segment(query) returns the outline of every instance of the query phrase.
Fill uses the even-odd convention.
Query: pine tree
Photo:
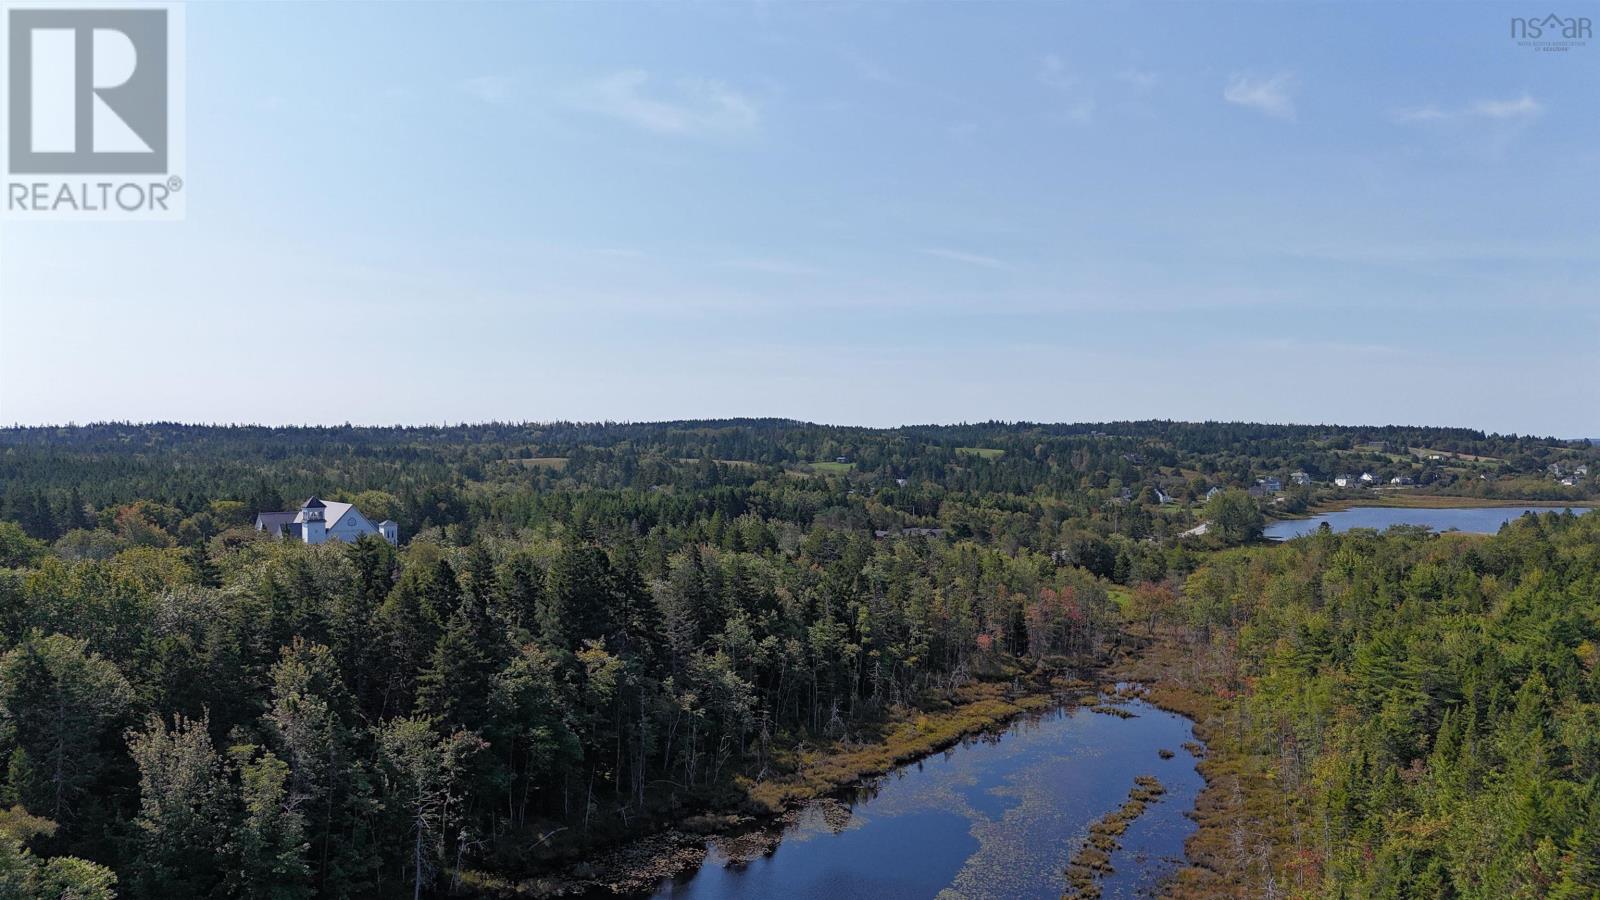
[[[499,650],[489,622],[475,598],[469,597],[462,603],[436,644],[429,663],[418,679],[417,715],[433,718],[446,726],[475,730],[484,725],[491,677],[498,667]]]
[[[367,824],[371,802],[357,744],[364,733],[357,720],[355,702],[344,686],[334,656],[328,648],[296,639],[272,668],[271,706],[262,719],[272,747],[289,766],[288,796],[304,816],[310,845],[306,857],[319,893],[342,897],[356,892],[374,868],[380,864],[380,855],[366,844],[372,839]]]
[[[195,583],[201,586],[210,588],[221,587],[221,573],[204,544],[194,544],[186,551],[187,559],[195,574]]]
[[[254,759],[256,748],[246,745],[232,749],[239,772],[242,819],[235,832],[234,849],[240,859],[235,873],[230,880],[230,895],[251,900],[303,900],[312,896],[306,861],[305,822],[288,795],[289,767],[269,751]]]
[[[529,554],[519,553],[511,556],[499,569],[498,585],[490,611],[509,633],[518,635],[519,644],[537,635],[539,610],[544,592],[545,574]]]
[[[129,748],[140,773],[140,811],[135,821],[137,851],[131,879],[140,895],[183,900],[212,897],[222,890],[229,860],[228,840],[232,830],[231,808],[232,794],[222,762],[211,743],[208,718],[197,721],[176,715],[170,731],[160,717],[150,716],[143,731],[130,735]]]
[[[550,569],[539,617],[541,635],[547,645],[573,651],[582,646],[583,640],[606,637],[614,629],[609,561],[604,552],[597,547],[588,545],[567,545],[557,557]]]
[[[26,843],[37,838],[50,838],[58,830],[55,822],[28,814],[21,806],[0,810],[0,896],[14,900],[115,900],[117,876],[110,868],[75,857],[63,856],[40,858],[27,849]]]
[[[133,691],[113,663],[87,651],[87,642],[59,634],[45,637],[35,635],[0,658],[0,719],[13,750],[10,766],[10,788],[23,804],[70,829],[80,808],[107,764],[104,750],[107,736],[113,732],[134,700]]]
[[[400,814],[404,829],[404,844],[413,898],[420,898],[446,856],[446,833],[458,813],[456,791],[464,762],[484,746],[481,740],[465,732],[454,732],[441,739],[424,719],[395,719],[385,724],[378,735],[378,745],[385,772],[385,794],[388,804]]]
[[[90,528],[93,524],[77,485],[73,485],[70,490],[65,501],[59,518],[60,528],[62,532]]]

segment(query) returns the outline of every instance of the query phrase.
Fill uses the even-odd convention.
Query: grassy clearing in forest
[[[1506,461],[1502,458],[1489,456],[1484,456],[1420,447],[1408,447],[1409,453],[1417,457],[1426,459],[1431,456],[1438,456],[1443,459],[1492,464],[1498,465]]]
[[[847,474],[854,469],[854,463],[831,461],[817,461],[805,465],[816,473],[839,475]]]
[[[507,461],[529,468],[548,468],[558,470],[564,469],[570,461],[565,457],[535,457],[533,458],[515,458]]]
[[[757,469],[761,465],[753,461],[745,460],[715,459],[713,462],[720,466],[743,469]],[[679,458],[677,461],[682,464],[691,465],[700,463],[703,460],[695,458]]]

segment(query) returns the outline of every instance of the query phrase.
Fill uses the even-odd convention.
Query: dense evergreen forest
[[[1498,536],[1434,535],[1410,528],[1309,536],[1278,547],[1229,551],[1214,556],[1187,579],[1178,623],[1190,631],[1193,666],[1214,671],[1216,693],[1228,698],[1217,729],[1240,758],[1227,764],[1248,794],[1216,840],[1223,854],[1272,861],[1257,872],[1256,894],[1341,897],[1594,898],[1600,890],[1600,516],[1545,515],[1512,522]]]
[[[0,430],[0,865],[0,894],[27,897],[367,897],[495,889],[669,817],[745,803],[756,785],[784,775],[795,748],[856,736],[901,711],[948,700],[961,684],[1041,667],[1087,672],[1127,635],[1179,628],[1238,718],[1242,751],[1281,766],[1287,826],[1278,844],[1304,854],[1271,874],[1355,897],[1412,884],[1411,895],[1530,896],[1597,889],[1596,821],[1600,519],[1530,518],[1494,538],[1324,534],[1279,547],[1251,546],[1263,514],[1290,513],[1334,494],[1325,480],[1349,470],[1408,476],[1422,492],[1577,499],[1595,494],[1600,451],[1586,443],[1439,429],[1146,422],[1066,426],[998,423],[877,430],[764,420],[648,424],[487,425],[433,428],[280,428],[113,424]],[[375,539],[310,546],[255,531],[254,513],[295,507],[308,495],[353,502],[371,518],[401,523],[400,547]],[[1294,471],[1323,482],[1257,500],[1238,490]],[[1200,539],[1178,537],[1202,519],[1220,524]],[[1552,480],[1552,470],[1586,472],[1571,485]]]

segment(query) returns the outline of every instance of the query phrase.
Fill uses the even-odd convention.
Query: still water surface
[[[1078,708],[1058,710],[1020,720],[1002,734],[977,737],[876,780],[846,800],[847,816],[823,803],[809,807],[771,855],[731,868],[715,846],[698,872],[660,885],[656,898],[886,898],[1060,898],[1066,885],[1064,870],[1092,822],[1123,804],[1137,774],[1156,775],[1169,791],[1130,826],[1112,862],[1116,872],[1102,881],[1105,897],[1143,897],[1182,862],[1183,842],[1196,826],[1186,815],[1203,785],[1192,756],[1180,746],[1194,739],[1190,720],[1133,700],[1124,706],[1138,717],[1126,719]],[[1159,758],[1161,748],[1176,752],[1171,760]]]
[[[1489,507],[1434,509],[1357,506],[1344,510],[1303,519],[1279,521],[1266,526],[1264,533],[1268,539],[1285,540],[1314,532],[1325,521],[1334,532],[1342,532],[1355,528],[1385,529],[1395,525],[1417,525],[1440,531],[1453,529],[1465,532],[1494,533],[1505,523],[1515,519],[1527,512],[1545,513],[1562,511],[1560,507]],[[1580,514],[1589,510],[1580,507],[1572,510]]]

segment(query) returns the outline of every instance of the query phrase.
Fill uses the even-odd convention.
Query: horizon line
[[[885,425],[814,421],[784,416],[715,416],[654,419],[521,419],[495,419],[453,422],[392,423],[316,422],[288,423],[163,420],[105,420],[27,423],[17,422],[0,426],[0,432],[53,429],[84,429],[112,426],[138,428],[158,426],[173,426],[195,428],[301,430],[332,429],[386,430],[461,429],[497,427],[558,427],[562,426],[621,427],[694,423],[784,423],[801,426],[872,431],[892,431],[925,428],[954,428],[978,426],[1027,427],[1077,427],[1158,423],[1182,425],[1244,425],[1351,430],[1416,429],[1467,431],[1496,437],[1600,442],[1600,437],[1581,435],[1562,437],[1512,431],[1502,432],[1474,426],[1419,423],[1353,423],[1224,419],[1140,418],[1136,419],[1057,421],[1022,419],[959,420],[942,422],[913,422]]]

